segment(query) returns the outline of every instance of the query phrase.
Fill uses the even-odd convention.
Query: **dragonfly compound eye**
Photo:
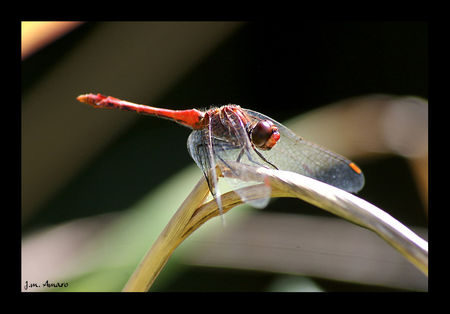
[[[278,129],[271,121],[267,120],[260,120],[253,128],[251,132],[251,139],[254,145],[259,148],[264,150],[268,150],[272,148],[276,144],[280,137]]]

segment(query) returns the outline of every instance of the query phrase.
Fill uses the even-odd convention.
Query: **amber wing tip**
[[[352,169],[352,170],[358,174],[361,174],[362,172],[362,170],[354,163],[352,162],[348,164]]]

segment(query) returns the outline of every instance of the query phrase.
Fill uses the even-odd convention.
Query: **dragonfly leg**
[[[278,168],[274,165],[265,159],[263,155],[253,147],[252,147],[253,149],[262,160],[267,163],[274,167],[274,168],[278,170]],[[235,161],[240,162],[241,159],[245,150],[243,149],[242,149],[238,156],[237,160]],[[250,154],[247,154],[247,156],[249,160],[250,161],[258,165],[259,165],[259,163],[253,160]]]
[[[266,159],[258,150],[254,149],[254,150],[261,159],[265,162],[269,164],[277,170],[279,170],[278,167],[277,167]]]
[[[235,171],[236,170],[232,168],[234,167],[231,167],[223,158],[222,159],[220,155],[217,155],[218,159],[227,167],[228,167],[233,174],[234,176],[238,177],[239,175],[239,173]]]
[[[275,165],[270,162],[252,145],[252,148],[255,153],[266,163],[270,165],[275,169],[278,170],[278,169]],[[249,160],[250,161],[258,165],[260,165],[261,164],[254,160],[253,159],[250,154],[250,153],[247,152],[247,157]],[[240,154],[239,153],[238,160],[237,159],[238,163],[243,154],[244,150],[243,148]]]
[[[239,154],[237,158],[236,162],[240,162],[241,157],[242,158],[244,151],[244,149],[242,149]]]

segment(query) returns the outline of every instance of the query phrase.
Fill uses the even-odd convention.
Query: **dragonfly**
[[[77,100],[97,108],[128,110],[141,114],[167,119],[192,129],[187,142],[188,152],[205,176],[210,191],[218,206],[221,215],[223,211],[221,195],[218,183],[217,167],[231,189],[238,193],[242,200],[257,208],[262,208],[266,206],[270,198],[271,189],[269,185],[264,183],[262,178],[260,182],[248,178],[244,169],[263,167],[271,169],[292,171],[312,178],[352,193],[356,193],[361,190],[365,182],[363,172],[355,163],[340,155],[302,138],[277,121],[258,112],[235,105],[226,105],[219,107],[213,107],[207,110],[190,109],[184,110],[173,110],[160,108],[129,102],[114,97],[89,93],[78,96]],[[260,189],[261,198],[254,200],[241,187],[257,184]]]

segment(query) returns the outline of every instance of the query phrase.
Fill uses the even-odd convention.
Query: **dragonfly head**
[[[277,142],[280,138],[280,134],[277,127],[269,120],[260,120],[250,129],[250,137],[253,144],[258,148],[264,150],[270,150]]]

